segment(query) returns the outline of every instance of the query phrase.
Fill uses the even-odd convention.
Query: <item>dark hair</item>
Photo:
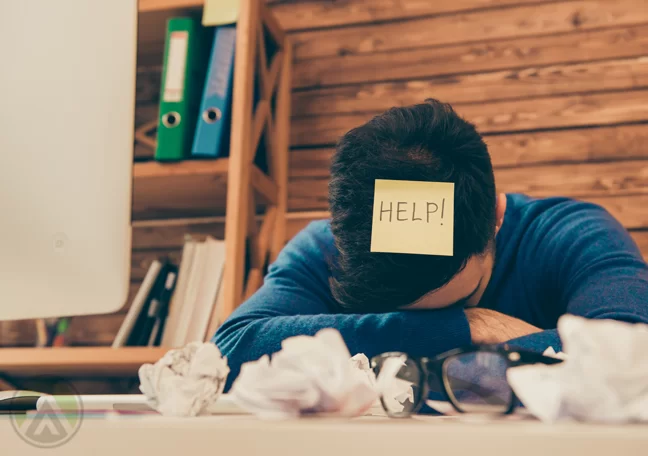
[[[496,193],[492,166],[487,147],[473,125],[456,114],[450,105],[429,98],[425,103],[407,107],[393,108],[345,134],[339,142],[332,161],[329,188],[329,202],[332,215],[331,225],[339,255],[336,259],[331,280],[331,288],[334,296],[346,310],[357,312],[379,312],[392,311],[412,303],[426,294],[443,286],[462,270],[471,257],[485,253],[495,236],[496,213]],[[370,252],[374,186],[377,179],[448,182],[455,183],[454,232],[454,256],[440,256]]]

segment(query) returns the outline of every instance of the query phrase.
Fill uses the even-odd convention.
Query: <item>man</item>
[[[350,131],[340,140],[332,163],[329,190],[331,221],[313,222],[289,242],[270,269],[262,288],[230,316],[213,339],[229,360],[232,370],[230,386],[242,363],[279,351],[282,339],[298,335],[313,335],[324,327],[338,328],[352,353],[365,353],[368,357],[387,351],[403,351],[415,356],[428,356],[471,343],[508,343],[518,347],[541,351],[549,347],[562,348],[555,328],[558,318],[566,313],[592,318],[648,323],[648,267],[627,231],[608,212],[595,205],[563,198],[532,199],[522,195],[497,195],[489,151],[474,126],[459,117],[450,106],[431,99],[421,105],[393,109]],[[377,253],[370,251],[374,187],[376,179],[442,182],[454,182],[454,256]]]

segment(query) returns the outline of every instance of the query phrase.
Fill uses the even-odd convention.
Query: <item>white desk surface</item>
[[[28,445],[16,434],[8,416],[0,416],[0,440],[1,454],[9,456],[28,455],[100,456],[153,455],[194,456],[221,455],[244,456],[252,455],[275,456],[338,456],[347,454],[357,456],[455,455],[478,456],[559,456],[563,455],[576,456],[627,456],[648,454],[648,425],[613,426],[573,424],[546,425],[533,420],[459,421],[455,418],[420,418],[405,420],[397,420],[380,417],[365,417],[353,420],[312,418],[290,421],[261,421],[249,416],[234,416],[230,415],[180,419],[157,416],[112,416],[101,418],[85,417],[80,428],[71,440],[58,448],[41,449]]]

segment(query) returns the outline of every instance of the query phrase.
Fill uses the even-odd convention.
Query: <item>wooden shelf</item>
[[[139,4],[138,8],[140,13],[169,10],[186,9],[198,8],[204,6],[204,0],[139,0]]]
[[[141,220],[213,216],[223,216],[225,212],[229,158],[210,160],[188,160],[172,163],[164,163],[153,161],[135,163],[133,171],[134,185],[133,220]],[[258,168],[253,167],[252,185],[260,198],[259,210],[266,204],[275,204],[277,192],[276,184]]]
[[[10,348],[0,349],[0,373],[11,377],[42,376],[100,376],[105,377],[136,376],[139,368],[142,364],[156,362],[170,349],[157,347],[127,347],[115,349],[108,347],[61,347],[59,348]]]
[[[158,178],[161,177],[165,178],[170,177],[192,175],[190,176],[209,175],[223,175],[227,173],[229,160],[225,157],[224,159],[206,160],[188,160],[176,162],[163,162],[151,161],[135,163],[133,173],[134,179]]]
[[[134,170],[133,220],[151,222],[163,219],[225,217],[225,237],[227,263],[223,274],[224,292],[221,320],[227,318],[238,305],[261,286],[268,263],[274,261],[285,243],[290,123],[291,68],[293,60],[293,51],[291,42],[263,0],[240,0],[235,56],[232,120],[229,158],[225,160],[191,160],[170,164],[153,162],[137,163]],[[170,17],[188,13],[200,14],[203,0],[141,0],[139,5],[138,66],[161,66],[164,43],[166,20]],[[264,153],[269,172],[267,176],[254,164],[259,153]],[[138,129],[141,133],[155,121],[142,117]],[[261,223],[256,218],[262,210],[264,214]],[[151,142],[140,135],[140,142]]]

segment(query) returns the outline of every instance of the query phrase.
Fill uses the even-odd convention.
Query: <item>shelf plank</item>
[[[176,162],[163,162],[151,161],[135,163],[133,175],[136,180],[141,179],[162,177],[185,176],[216,175],[226,175],[228,167],[228,159],[216,159],[214,160],[187,160]]]
[[[0,349],[0,372],[11,377],[42,376],[106,376],[111,377],[136,376],[139,368],[142,364],[156,362],[167,352],[169,348],[155,347],[127,347],[116,349],[109,347],[60,347],[55,348],[12,348]]]
[[[134,183],[133,198],[133,220],[142,220],[214,216],[223,216],[225,212],[229,159],[223,158],[214,160],[188,160],[172,163],[164,163],[153,161],[135,163],[133,170]],[[266,204],[276,204],[277,186],[265,173],[255,166],[252,175],[252,184],[260,198],[259,211]]]
[[[228,160],[223,158],[218,160],[190,160],[174,163],[143,162],[134,164],[133,173],[134,180],[132,213],[134,220],[191,217],[210,215],[225,215],[225,197],[227,190],[227,174]]]
[[[139,0],[138,9],[140,13],[179,9],[186,9],[202,7],[204,3],[204,0]]]

